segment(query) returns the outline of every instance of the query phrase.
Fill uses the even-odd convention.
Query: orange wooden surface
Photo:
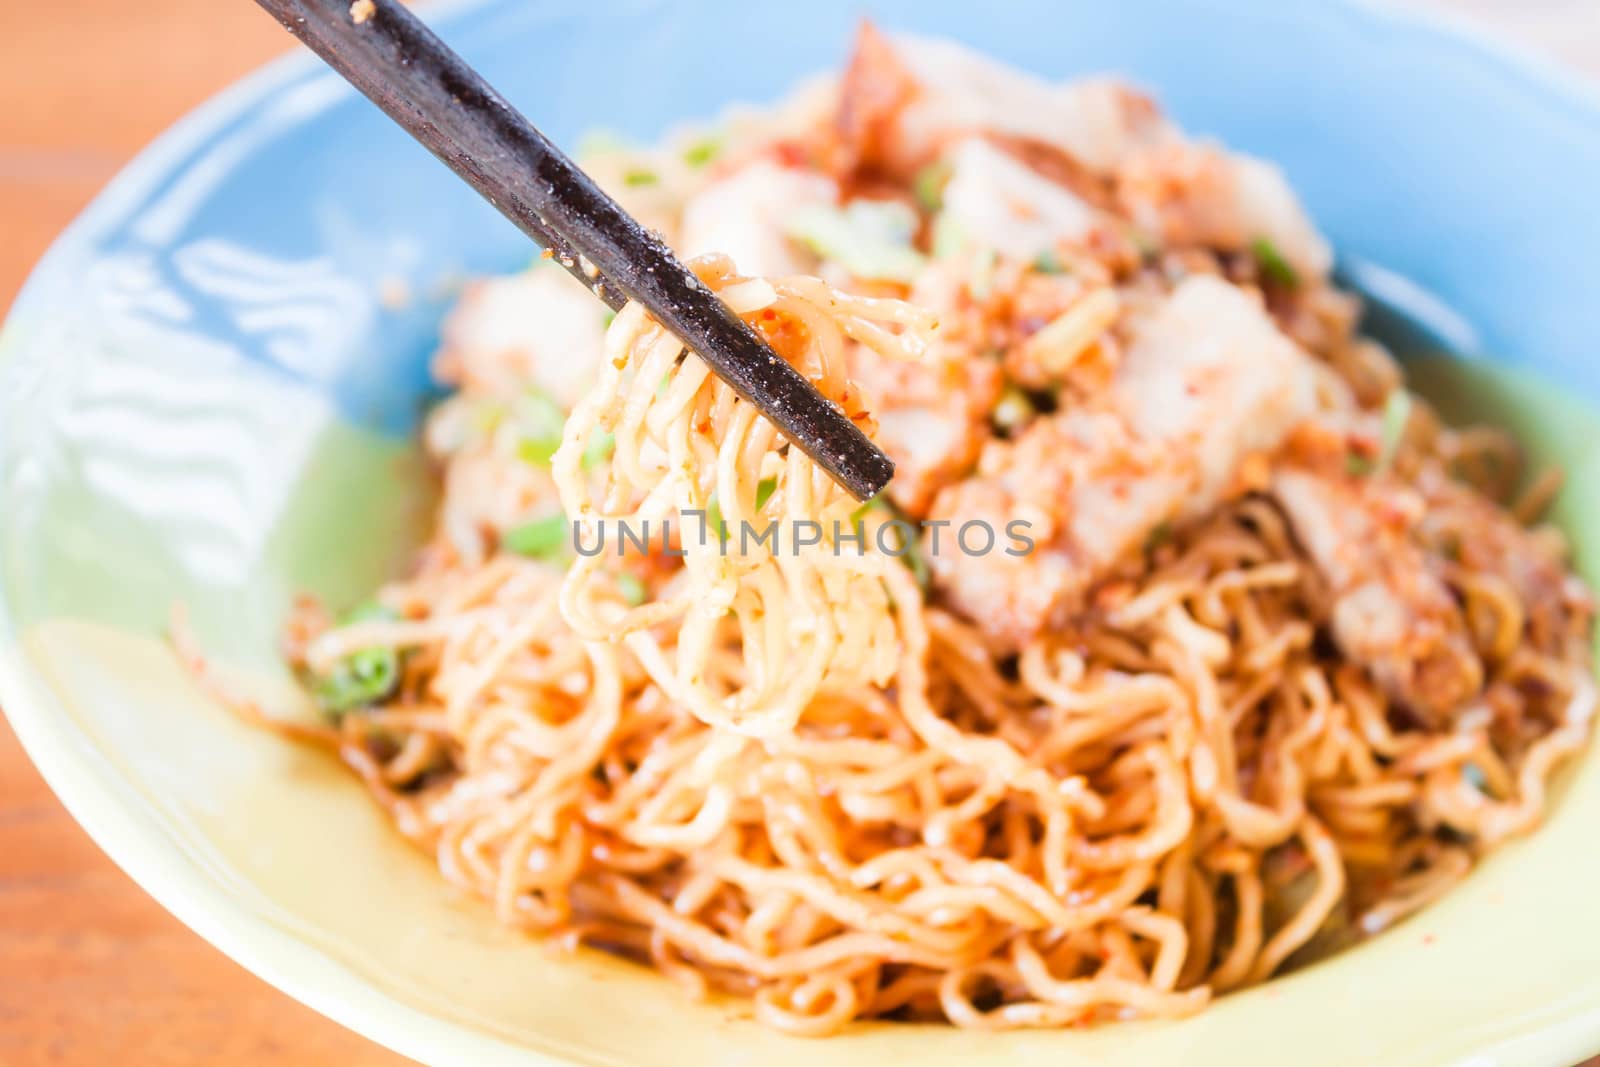
[[[196,1065],[373,1067],[408,1063],[293,1001],[239,967],[171,917],[107,860],[52,796],[5,724],[0,721],[0,1065]],[[39,4],[0,0],[0,277],[0,308],[7,308],[30,268],[56,234],[133,153],[202,99],[294,43],[249,0],[60,0]]]
[[[404,1062],[286,998],[238,967],[170,917],[101,854],[47,790],[6,724],[0,720],[0,1066],[23,1067],[39,1064],[242,1065],[378,1065]],[[248,0],[55,0],[48,4],[0,0],[0,289],[3,309],[48,243],[122,163],[166,125],[222,86],[290,45],[288,38]],[[1600,21],[1590,0],[1411,0],[1421,7],[1456,9],[1505,24],[1512,35],[1591,72],[1600,73]]]

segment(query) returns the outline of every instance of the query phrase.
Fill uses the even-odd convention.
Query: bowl
[[[515,231],[329,72],[302,55],[269,66],[180,123],[114,181],[41,262],[0,336],[0,703],[51,786],[102,847],[164,906],[263,979],[382,1044],[431,1064],[810,1064],[1169,1064],[1566,1065],[1600,1050],[1600,850],[1600,760],[1591,752],[1564,773],[1546,826],[1493,856],[1442,903],[1350,952],[1219,1002],[1195,1020],[1072,1032],[988,1034],[925,1026],[863,1025],[821,1044],[760,1030],[737,1005],[689,1003],[657,975],[594,952],[565,959],[496,926],[487,908],[454,894],[333,761],[242,725],[198,690],[163,639],[172,604],[184,603],[201,644],[231,684],[280,709],[303,700],[276,656],[276,634],[292,597],[305,589],[348,604],[398,565],[426,518],[427,484],[410,436],[432,392],[425,369],[440,317],[459,278],[523,265],[533,250]],[[888,2],[865,6],[887,26],[947,34],[1046,75],[1115,70],[1153,88],[1186,127],[1281,162],[1362,289],[1458,358],[1417,364],[1419,380],[1448,410],[1506,421],[1570,475],[1559,513],[1592,580],[1600,555],[1600,423],[1594,294],[1599,291],[1600,104],[1591,94],[1455,29],[1352,1],[1037,2],[1000,5]],[[862,4],[816,0],[804,6],[599,0],[582,5],[487,0],[428,8],[428,20],[559,141],[598,123],[641,137],[734,100],[769,100],[800,75],[838,63]]]

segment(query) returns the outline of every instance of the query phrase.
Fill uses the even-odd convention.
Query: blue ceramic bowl
[[[380,1042],[435,1063],[797,1064],[815,1062],[1222,1064],[1567,1064],[1600,1050],[1600,868],[1591,828],[1600,824],[1600,769],[1591,757],[1568,774],[1547,827],[1497,856],[1425,916],[1336,959],[1223,1001],[1195,1021],[1067,1034],[978,1035],[924,1027],[860,1027],[824,1046],[770,1035],[714,1006],[686,1005],[656,977],[597,955],[555,961],[447,893],[427,860],[408,851],[337,767],[236,724],[195,689],[160,638],[173,602],[186,603],[202,643],[236,684],[277,708],[299,700],[273,652],[285,604],[301,588],[347,602],[385,573],[416,529],[423,495],[408,438],[431,391],[425,367],[454,278],[524,265],[533,251],[517,232],[345,85],[305,55],[273,64],[186,119],[132,164],[52,248],[19,299],[0,339],[0,702],[52,786],[107,851],[172,911],[267,979]],[[770,100],[802,74],[837,65],[862,10],[889,27],[949,35],[1046,76],[1114,71],[1152,88],[1184,127],[1282,163],[1356,284],[1420,322],[1431,342],[1483,361],[1465,391],[1568,461],[1572,485],[1561,513],[1590,563],[1600,542],[1584,490],[1600,479],[1589,401],[1599,396],[1600,103],[1584,89],[1456,30],[1359,2],[1251,0],[811,3],[483,0],[427,9],[429,22],[558,141],[600,124],[642,137],[735,100]]]

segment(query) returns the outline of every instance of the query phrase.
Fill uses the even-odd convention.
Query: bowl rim
[[[169,838],[149,805],[102,761],[60,700],[25,662],[9,605],[0,594],[0,709],[50,790],[104,854],[163,909],[247,971],[303,1005],[392,1052],[426,1064],[466,1062],[492,1067],[571,1067],[571,1062],[439,1017],[380,990],[318,948],[283,936],[283,931],[232,898]],[[297,45],[218,91],[175,121],[124,165],[52,242],[29,273],[0,326],[0,364],[15,348],[16,325],[47,307],[51,277],[71,268],[105,231],[125,221],[130,209],[196,150],[246,113],[298,81],[329,75],[319,59]],[[501,0],[427,0],[423,10],[432,26],[445,27]]]
[[[245,969],[301,1003],[387,1049],[425,1063],[468,1062],[496,1067],[570,1067],[571,1061],[432,1014],[379,989],[314,945],[290,937],[236,900],[173,841],[154,810],[98,755],[59,699],[25,661],[9,606],[0,594],[0,707],[32,762],[60,802],[107,856],[168,912]],[[0,364],[16,349],[16,324],[47,309],[52,279],[70,270],[105,231],[126,221],[130,208],[192,153],[236,120],[293,83],[327,74],[317,58],[297,47],[227,86],[171,125],[122,168],[55,239],[27,277],[0,326]],[[1566,64],[1542,57],[1526,45],[1495,40],[1483,25],[1455,12],[1416,9],[1381,0],[1314,0],[1324,10],[1364,22],[1369,30],[1406,33],[1417,41],[1459,53],[1508,91],[1524,94],[1541,106],[1582,114],[1600,135],[1600,85]],[[1517,1035],[1501,1035],[1484,1053],[1510,1039],[1555,1067],[1600,1050],[1600,1012],[1578,1010],[1572,1015],[1544,1019],[1539,1027]],[[444,28],[506,0],[427,0],[422,9],[433,26]]]

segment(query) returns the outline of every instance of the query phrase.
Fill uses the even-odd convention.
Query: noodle
[[[837,286],[801,275],[741,276],[723,255],[693,261],[704,282],[865,431],[890,443],[945,416],[980,438],[929,460],[901,451],[900,511],[860,507],[638,306],[619,311],[543,469],[503,417],[504,366],[449,364],[464,389],[433,418],[447,486],[435,537],[411,575],[380,590],[382,614],[336,626],[308,605],[290,628],[290,656],[319,680],[371,652],[395,656],[393,685],[340,707],[336,725],[297,734],[335,747],[408,839],[432,853],[446,878],[489,901],[502,921],[570,946],[588,942],[648,962],[693,995],[741,994],[761,1022],[798,1035],[828,1035],[859,1019],[936,1020],[982,1030],[1180,1016],[1394,923],[1458,883],[1480,855],[1543,817],[1551,774],[1587,741],[1596,698],[1588,660],[1590,605],[1551,541],[1506,514],[1516,450],[1502,433],[1443,428],[1425,407],[1393,406],[1400,372],[1380,347],[1353,334],[1354,305],[1316,273],[1316,245],[1299,255],[1300,281],[1272,280],[1168,199],[1183,182],[1067,169],[1069,184],[1092,208],[1161,227],[1167,253],[1138,253],[1117,228],[1062,242],[1084,280],[996,255],[933,258],[912,281]],[[1125,478],[1138,493],[1213,444],[1138,430],[1138,368],[1162,311],[1204,298],[1244,324],[1215,350],[1228,354],[1269,330],[1268,356],[1316,383],[1272,442],[1243,442],[1225,477],[1179,482],[1181,503],[1144,522],[1131,549],[1095,554],[1106,524],[1075,527],[1056,502]],[[937,565],[929,587],[892,527],[936,514],[955,492],[1041,517],[1039,555],[1001,569],[987,557]],[[555,516],[558,501],[578,556],[510,551],[507,515]],[[1125,455],[1078,464],[1080,411],[1133,441]],[[904,137],[845,153],[879,168],[859,181],[903,180]],[[1306,486],[1334,495],[1333,520],[1380,515],[1352,533],[1320,521]],[[1001,366],[1024,422],[999,426]],[[1549,501],[1553,480],[1524,500],[1529,518]],[[177,619],[173,633],[198,673],[204,668]],[[843,91],[872,79],[854,66]]]
[[[676,593],[627,612],[594,588],[605,554],[586,555],[571,566],[562,593],[562,612],[580,636],[597,640],[620,633],[663,691],[709,725],[764,738],[791,731],[805,708],[822,690],[885,682],[892,671],[896,645],[880,555],[834,552],[836,524],[850,525],[857,503],[797,449],[789,449],[771,424],[712,375],[699,358],[685,358],[682,344],[633,305],[621,312],[607,337],[607,360],[595,389],[575,408],[552,466],[565,511],[602,544],[606,522],[640,529],[684,512],[706,513],[714,496],[739,545],[726,552],[716,531],[684,531],[685,573]],[[725,258],[703,263],[702,277],[781,345],[800,345],[789,357],[821,390],[860,422],[868,417],[847,403],[843,345],[848,336],[888,358],[914,359],[922,348],[915,335],[890,336],[873,320],[920,324],[917,312],[903,304],[844,295],[803,279],[771,283],[734,277]],[[744,552],[749,527],[778,520],[816,524],[819,542],[798,553]],[[604,486],[594,494],[580,463],[598,432],[611,432],[618,446]],[[649,628],[675,620],[675,649],[665,653]],[[762,505],[756,503],[764,480],[770,488]],[[742,651],[737,661],[723,652],[730,646]],[[735,634],[723,624],[732,615]]]

